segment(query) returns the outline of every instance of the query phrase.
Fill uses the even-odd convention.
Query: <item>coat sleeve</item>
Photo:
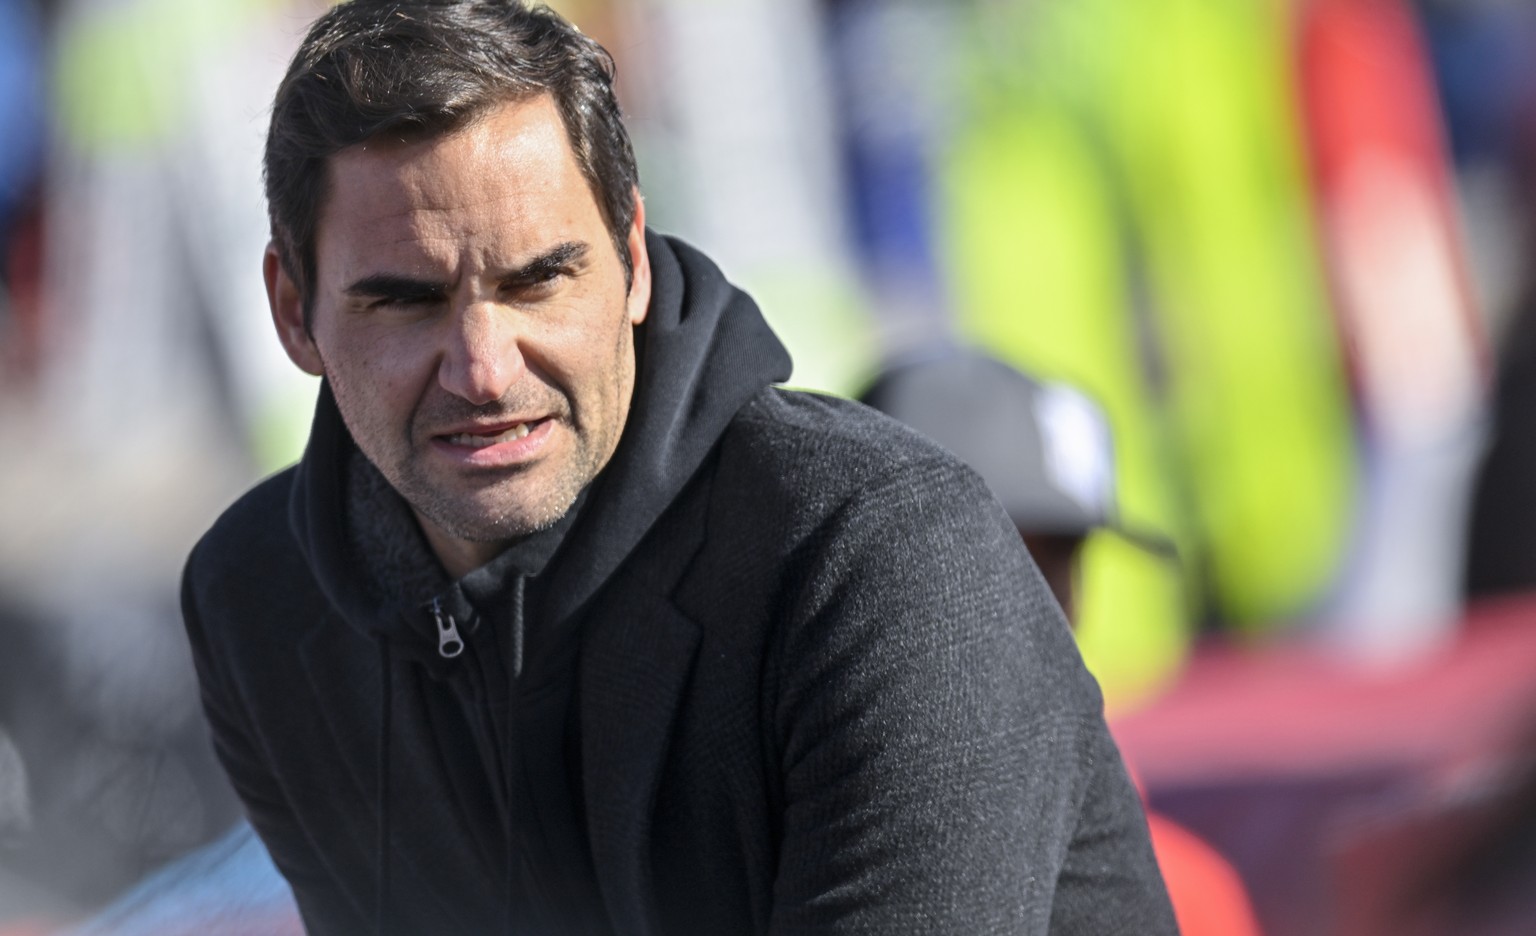
[[[200,608],[199,595],[215,589],[199,588],[198,553],[195,549],[182,576],[182,610],[200,686],[201,697],[215,752],[241,801],[250,822],[271,855],[273,862],[294,891],[306,931],[311,934],[350,934],[369,931],[363,912],[342,895],[304,829],[299,825],[283,791],[268,766],[259,738],[252,729],[234,682],[224,669]]]
[[[1160,934],[1178,932],[1149,844],[1144,815],[1105,726],[1098,687],[1083,667],[1065,622],[1007,517],[977,477],[954,462],[936,460],[903,469],[845,502],[809,545],[802,585],[770,664],[775,677],[773,716],[783,800],[783,831],[771,922],[776,934]]]

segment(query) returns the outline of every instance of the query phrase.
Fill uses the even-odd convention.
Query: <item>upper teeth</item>
[[[530,432],[528,424],[521,423],[499,433],[493,434],[480,434],[460,433],[448,437],[448,441],[453,444],[470,447],[487,447],[502,442],[524,437]]]

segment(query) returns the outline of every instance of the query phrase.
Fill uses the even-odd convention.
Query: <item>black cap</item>
[[[1029,534],[1084,535],[1099,527],[1114,526],[1114,469],[1110,431],[1103,411],[1089,396],[1067,385],[1037,382],[998,360],[977,352],[955,349],[933,357],[901,364],[884,372],[860,399],[938,442],[979,473],[1022,532]]]

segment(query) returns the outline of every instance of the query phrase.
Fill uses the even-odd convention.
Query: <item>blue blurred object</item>
[[[917,0],[824,0],[829,47],[838,84],[841,158],[853,246],[882,318],[878,327],[887,336],[915,326],[919,347],[934,333],[947,333],[947,309],[935,242],[937,234],[933,212],[933,153],[945,136],[948,37],[955,12]]]
[[[1531,56],[1536,49],[1536,10],[1522,4],[1454,4],[1421,1],[1417,5],[1437,81],[1453,157],[1458,166],[1482,160],[1507,160],[1520,141],[1516,139],[1536,97],[1536,63]]]
[[[250,825],[243,821],[219,839],[161,869],[130,890],[89,921],[65,932],[62,936],[174,936],[216,933],[222,936],[303,934],[300,918],[289,887],[277,870]]]
[[[40,171],[45,135],[45,123],[42,84],[42,33],[32,4],[26,0],[0,0],[0,100],[6,103],[0,110],[0,245],[13,219],[18,204],[30,189]]]

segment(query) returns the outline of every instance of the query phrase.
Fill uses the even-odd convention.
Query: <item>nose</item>
[[[439,368],[439,382],[443,388],[475,405],[483,405],[501,399],[524,366],[515,327],[508,310],[490,302],[477,302],[467,305],[453,320],[453,333],[449,338]]]

